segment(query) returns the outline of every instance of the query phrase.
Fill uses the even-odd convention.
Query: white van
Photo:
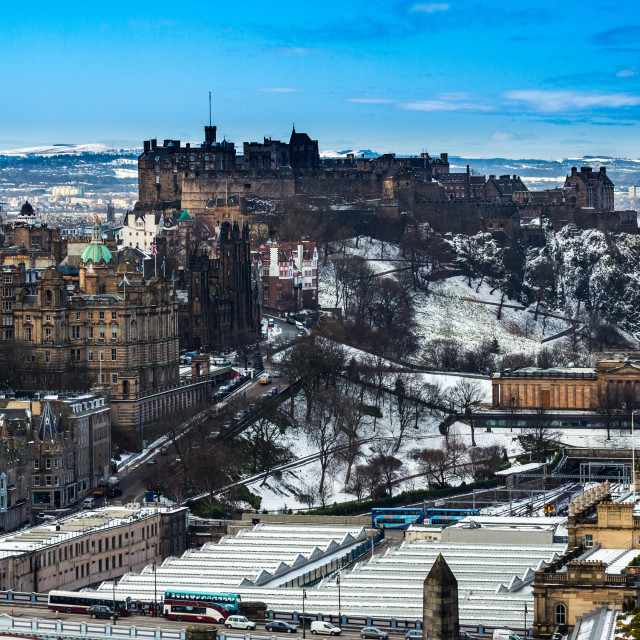
[[[94,498],[92,497],[88,497],[83,500],[82,506],[85,508],[93,508],[96,506],[96,502]]]
[[[262,385],[270,384],[272,381],[271,375],[268,373],[264,373],[260,376],[259,380],[259,384],[264,384]]]
[[[295,323],[296,328],[300,330],[304,330],[305,328],[304,324],[300,321],[296,320]]]
[[[506,628],[499,629],[494,629],[493,633],[492,640],[521,640],[520,636],[510,630]]]
[[[245,616],[237,615],[231,615],[226,619],[224,623],[227,628],[249,629],[252,630],[256,629],[256,623],[248,620]]]
[[[321,621],[312,621],[310,629],[312,634],[340,635],[342,630],[338,627],[329,622]]]

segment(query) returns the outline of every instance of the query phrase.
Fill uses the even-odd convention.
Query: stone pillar
[[[423,634],[424,640],[459,640],[458,582],[441,554],[439,554],[424,582],[423,595]]]

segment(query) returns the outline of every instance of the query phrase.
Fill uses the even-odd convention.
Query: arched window
[[[52,291],[50,290],[46,290],[45,295],[45,303],[50,305],[52,302]]]
[[[564,604],[560,603],[555,606],[555,621],[556,625],[566,625],[566,608]]]

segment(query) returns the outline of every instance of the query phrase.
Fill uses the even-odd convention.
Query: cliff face
[[[574,227],[566,227],[557,232],[547,228],[544,245],[539,247],[500,248],[486,233],[473,236],[454,236],[452,245],[463,272],[472,272],[474,278],[483,277],[504,291],[512,298],[526,305],[535,305],[581,321],[584,325],[597,314],[600,320],[615,325],[634,339],[640,341],[640,239],[632,234],[605,232],[593,229],[579,231]]]

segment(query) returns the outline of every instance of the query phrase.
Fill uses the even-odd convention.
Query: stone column
[[[424,582],[423,595],[423,640],[459,640],[458,582],[441,554],[439,554]]]

